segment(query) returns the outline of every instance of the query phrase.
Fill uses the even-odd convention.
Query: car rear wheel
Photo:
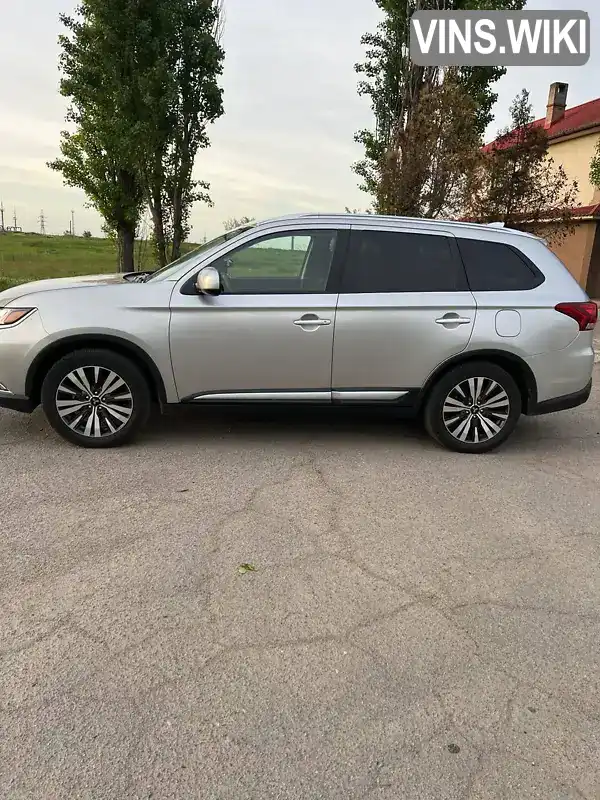
[[[132,439],[147,420],[151,405],[150,390],[143,374],[132,361],[121,355],[107,350],[79,350],[62,358],[49,370],[42,387],[42,407],[52,427],[67,440],[81,446],[91,448],[105,448],[118,446]]]
[[[432,390],[425,407],[424,420],[427,431],[438,442],[449,449],[465,453],[485,453],[497,448],[507,440],[514,430],[521,414],[522,400],[518,386],[510,374],[497,365],[486,362],[474,362],[458,366],[442,377]]]

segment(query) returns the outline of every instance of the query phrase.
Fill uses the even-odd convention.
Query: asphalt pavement
[[[372,800],[599,800],[600,784],[600,367],[596,367],[596,386],[589,404],[577,410],[523,421],[507,447],[484,458],[462,456],[439,449],[414,425],[359,414],[223,412],[204,408],[157,420],[134,445],[114,451],[86,451],[70,446],[51,432],[40,411],[29,417],[0,411],[0,798],[115,800],[122,798]]]

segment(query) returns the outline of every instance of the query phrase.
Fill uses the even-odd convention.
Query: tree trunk
[[[133,226],[125,222],[120,224],[117,229],[119,242],[119,252],[121,257],[120,262],[120,267],[119,271],[124,273],[133,272],[135,268],[134,259],[135,231]]]
[[[150,209],[153,221],[154,237],[154,244],[158,268],[162,268],[167,264],[166,243],[164,224],[164,217],[162,201],[160,191],[154,192],[150,205]]]
[[[123,244],[121,235],[117,232],[116,236],[113,240],[115,244],[116,248],[116,264],[117,272],[123,272]]]
[[[121,257],[120,271],[126,273],[135,271],[135,236],[143,198],[142,192],[134,174],[126,169],[121,169],[118,174],[118,184],[125,202],[119,207],[115,215],[117,220],[116,229]]]
[[[183,218],[182,195],[182,190],[180,186],[175,186],[173,194],[173,236],[171,257],[173,261],[177,260],[181,255],[181,246],[184,238],[183,229]]]

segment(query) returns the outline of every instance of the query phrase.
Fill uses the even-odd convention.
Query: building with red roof
[[[589,178],[590,164],[600,137],[600,97],[573,108],[567,108],[568,84],[554,82],[550,88],[546,117],[534,121],[532,125],[546,129],[549,141],[549,154],[557,165],[562,165],[569,177],[577,181],[579,188],[579,205],[574,211],[577,221],[574,232],[554,248],[556,252],[589,295],[596,298],[600,297],[600,189],[592,185]],[[484,151],[509,146],[512,137],[508,134],[484,146]]]

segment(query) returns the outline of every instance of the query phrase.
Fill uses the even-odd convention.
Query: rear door
[[[475,300],[468,288],[465,272],[454,238],[451,234],[393,227],[387,229],[353,226],[349,249],[343,274],[336,318],[332,381],[333,396],[336,401],[397,400],[407,392],[421,388],[437,366],[466,349],[473,331],[476,312]]]

